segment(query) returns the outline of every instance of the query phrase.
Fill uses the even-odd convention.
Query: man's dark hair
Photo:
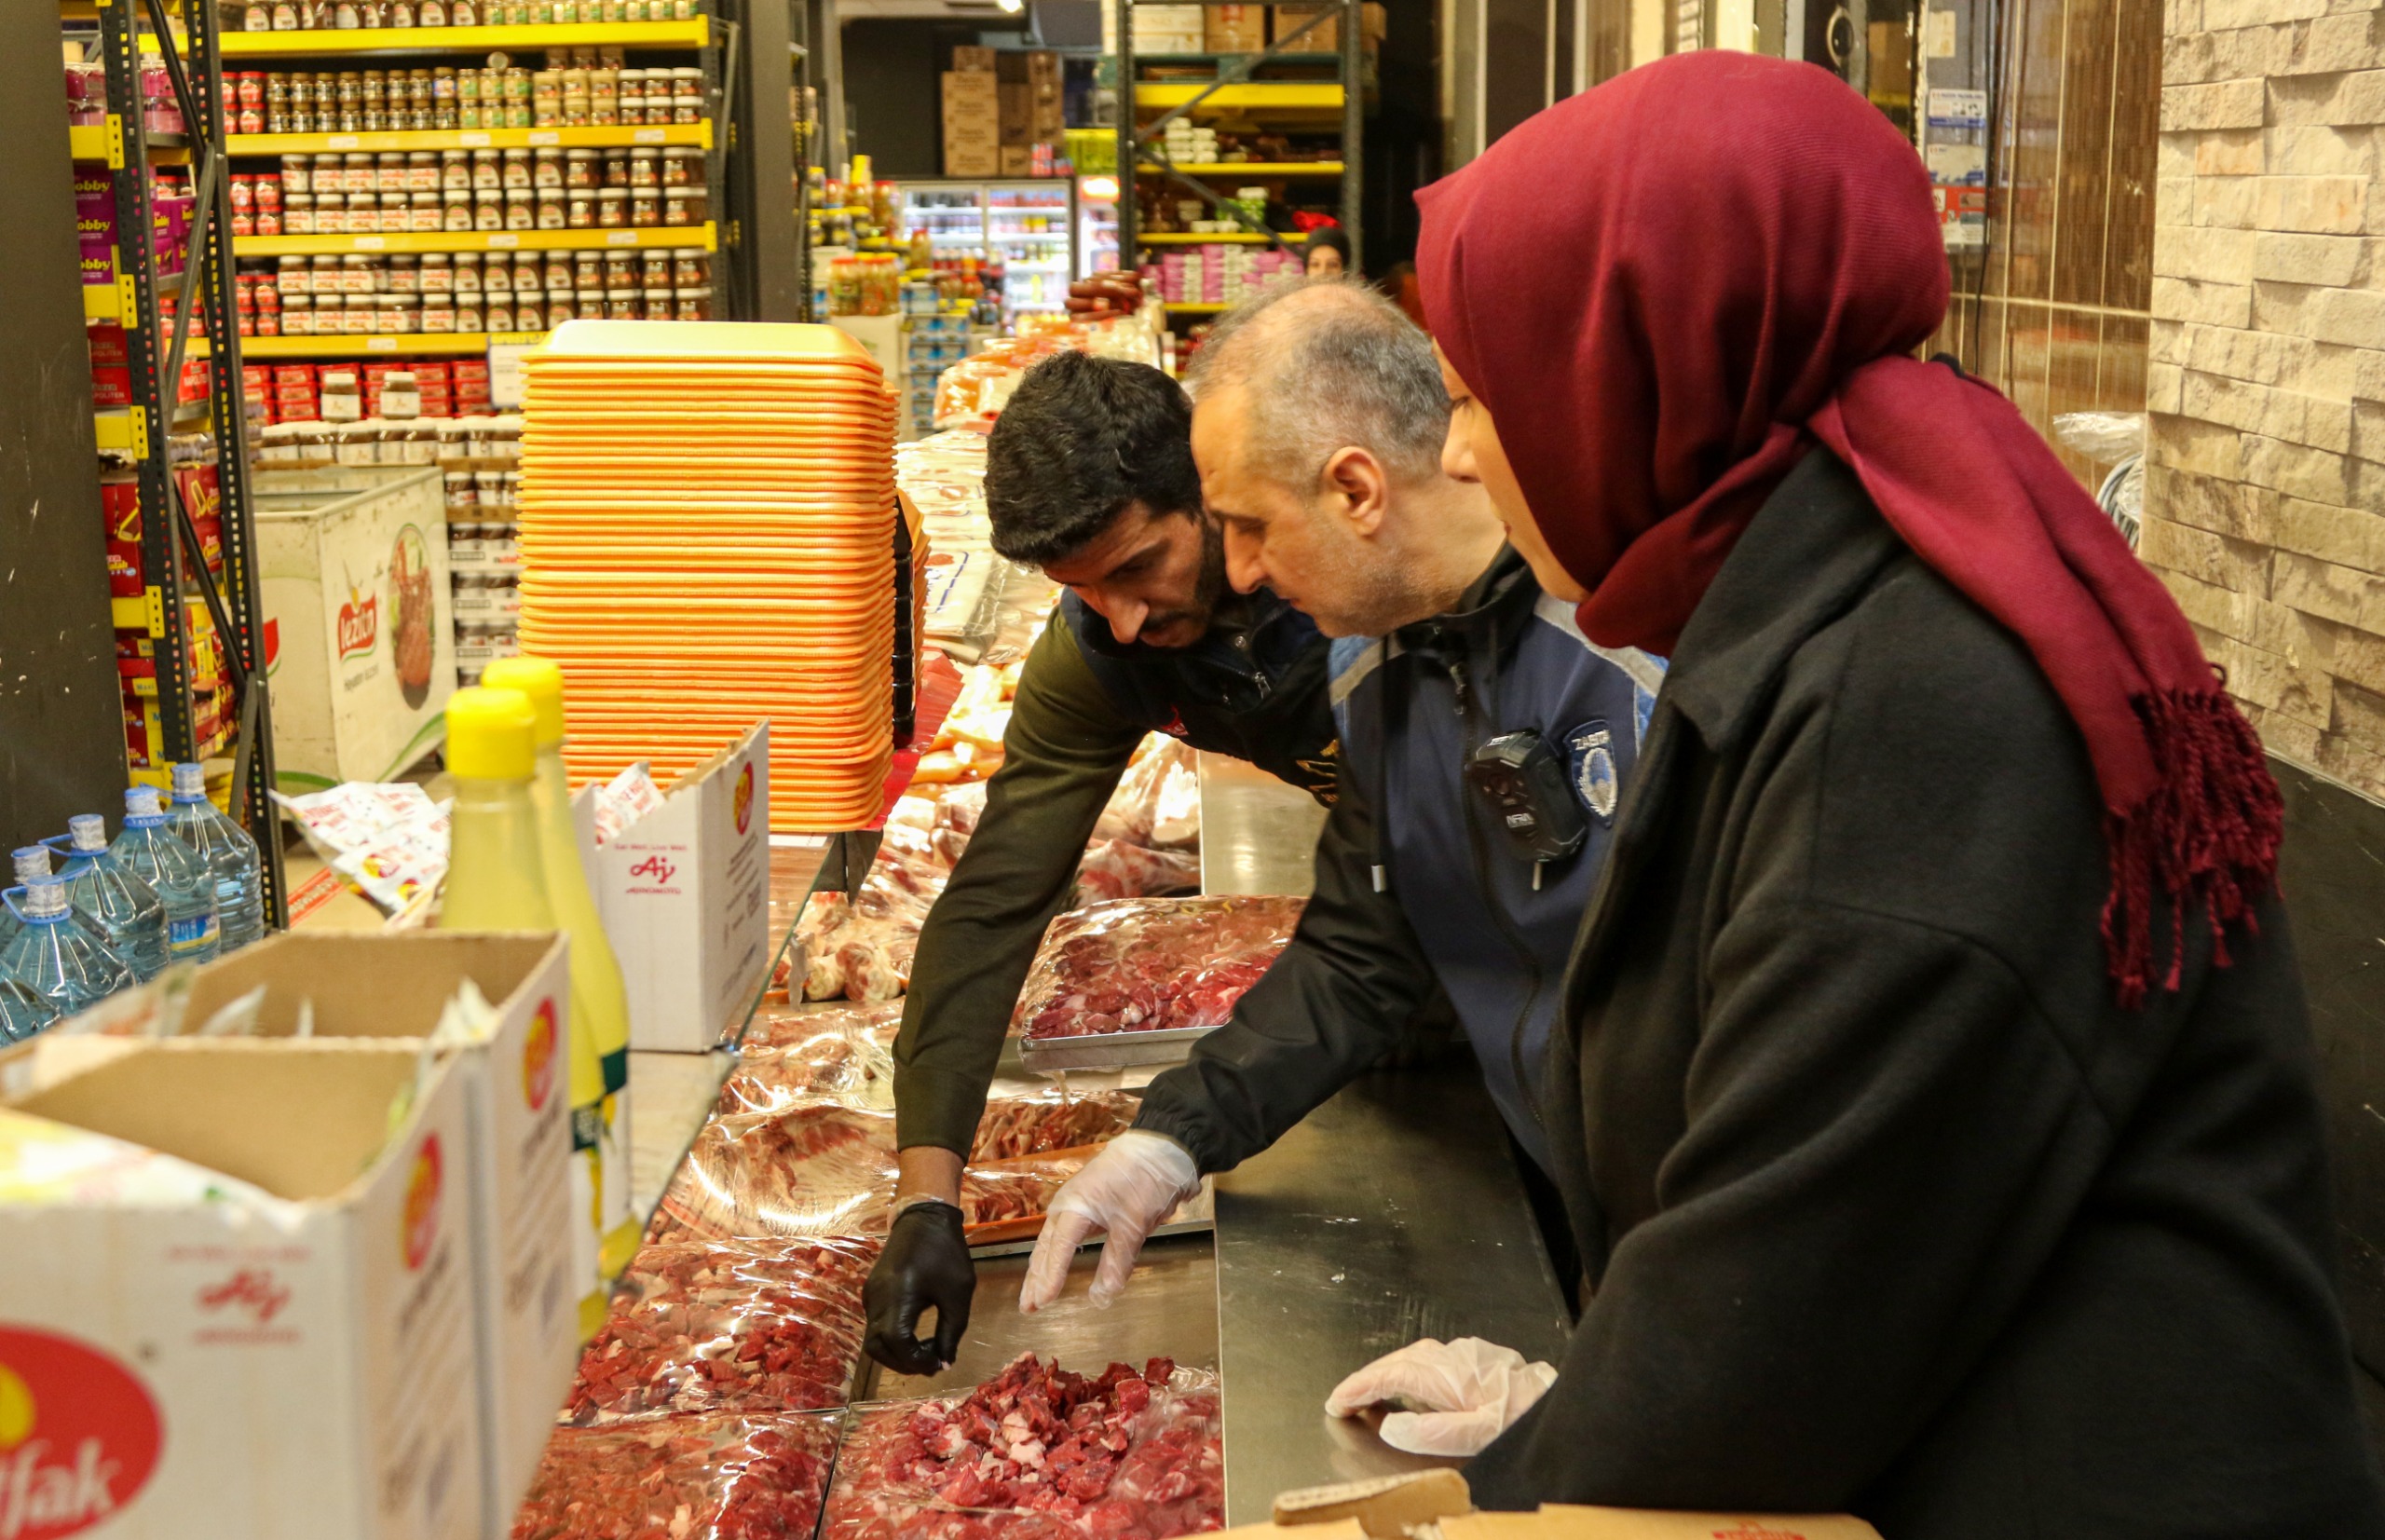
[[[1070,351],[1048,358],[1029,370],[997,420],[988,443],[985,488],[995,550],[1009,560],[1038,566],[1066,559],[1098,537],[1129,504],[1140,502],[1154,514],[1196,514],[1201,506],[1200,483],[1190,447],[1191,407],[1177,381],[1149,365]]]

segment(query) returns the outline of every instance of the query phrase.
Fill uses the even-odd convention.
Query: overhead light
[[[1115,199],[1119,195],[1119,183],[1115,177],[1105,175],[1090,175],[1083,178],[1081,184],[1081,191],[1083,197],[1096,200]]]
[[[1007,14],[1017,14],[1023,9],[1023,0],[995,0],[999,9]]]

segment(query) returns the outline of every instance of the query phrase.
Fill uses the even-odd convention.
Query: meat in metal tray
[[[1103,1069],[1181,1063],[1188,1056],[1192,1043],[1219,1029],[1212,1026],[1135,1031],[1131,1030],[1034,1040],[1014,1039],[1006,1043],[1003,1059],[1008,1063],[1015,1050],[1016,1066],[1029,1074],[1078,1069]]]

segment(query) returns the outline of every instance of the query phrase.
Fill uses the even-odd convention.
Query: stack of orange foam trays
[[[574,320],[527,357],[519,524],[523,561],[520,633],[524,651],[557,661],[566,679],[566,765],[576,786],[646,759],[662,783],[704,760],[760,719],[770,722],[770,825],[781,832],[864,826],[878,813],[891,758],[894,596],[893,443],[897,414],[879,368],[850,336],[824,325]]]

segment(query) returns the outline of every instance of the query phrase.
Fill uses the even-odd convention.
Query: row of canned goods
[[[464,522],[451,519],[447,526],[450,574],[497,575],[518,572],[521,562],[517,525],[510,522]],[[510,514],[512,506],[507,502],[501,510]]]
[[[508,525],[519,503],[519,471],[449,470],[443,476],[443,497],[453,542],[455,528],[473,525],[476,519],[497,518]]]
[[[713,318],[710,287],[569,291],[516,290],[509,293],[435,295],[376,293],[284,296],[269,287],[241,287],[240,297],[249,301],[237,314],[237,330],[241,337],[523,334],[548,332],[572,320],[707,320]]]
[[[707,114],[708,88],[702,70],[692,67],[626,69],[616,64],[533,70],[513,63],[509,55],[494,53],[487,68],[319,72],[254,72],[227,75],[232,131],[243,134],[425,131],[507,128],[651,126],[700,123]]]

